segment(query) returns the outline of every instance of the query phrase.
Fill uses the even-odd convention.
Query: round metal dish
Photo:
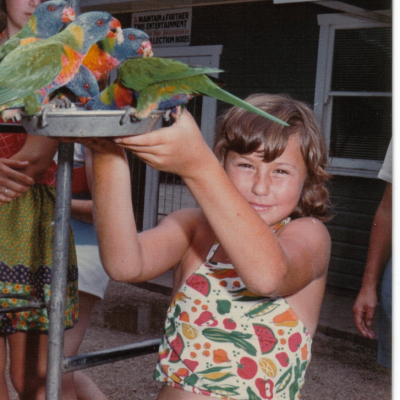
[[[79,106],[66,109],[54,109],[49,111],[46,116],[47,126],[41,128],[41,115],[29,116],[23,116],[21,122],[28,133],[45,136],[60,137],[107,137],[128,136],[145,133],[152,131],[162,115],[162,111],[153,112],[150,117],[139,121],[133,121],[128,120],[124,125],[120,124],[121,119],[125,112],[124,110],[112,111],[91,111],[85,110]]]

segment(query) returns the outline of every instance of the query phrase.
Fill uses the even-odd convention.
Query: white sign
[[[153,47],[183,46],[190,45],[191,32],[192,12],[192,8],[184,8],[186,9],[167,10],[133,13],[132,16],[132,26],[145,32],[149,35]]]

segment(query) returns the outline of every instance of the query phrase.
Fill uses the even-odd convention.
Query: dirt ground
[[[376,350],[348,341],[330,337],[317,332],[313,345],[313,357],[306,376],[306,382],[302,391],[302,400],[360,400],[391,399],[391,372],[376,364]],[[169,304],[169,296],[125,284],[109,283],[104,301],[97,303],[91,317],[90,324],[80,352],[84,353],[161,337],[165,312]],[[97,384],[110,400],[132,400],[155,399],[161,386],[151,378],[156,361],[157,354],[148,355],[91,368],[84,370]],[[18,400],[14,392],[11,400]]]

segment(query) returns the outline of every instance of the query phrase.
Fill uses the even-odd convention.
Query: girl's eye
[[[280,169],[279,169],[275,171],[279,174],[288,174],[288,172],[284,170]]]
[[[239,167],[245,168],[249,168],[253,167],[249,164],[241,163],[243,164],[239,164]]]

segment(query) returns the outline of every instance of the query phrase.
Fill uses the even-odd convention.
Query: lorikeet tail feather
[[[289,126],[289,124],[256,107],[249,103],[226,91],[222,89],[218,86],[212,82],[206,77],[208,82],[201,83],[201,87],[200,92],[206,95],[244,109],[283,125],[285,126]]]

